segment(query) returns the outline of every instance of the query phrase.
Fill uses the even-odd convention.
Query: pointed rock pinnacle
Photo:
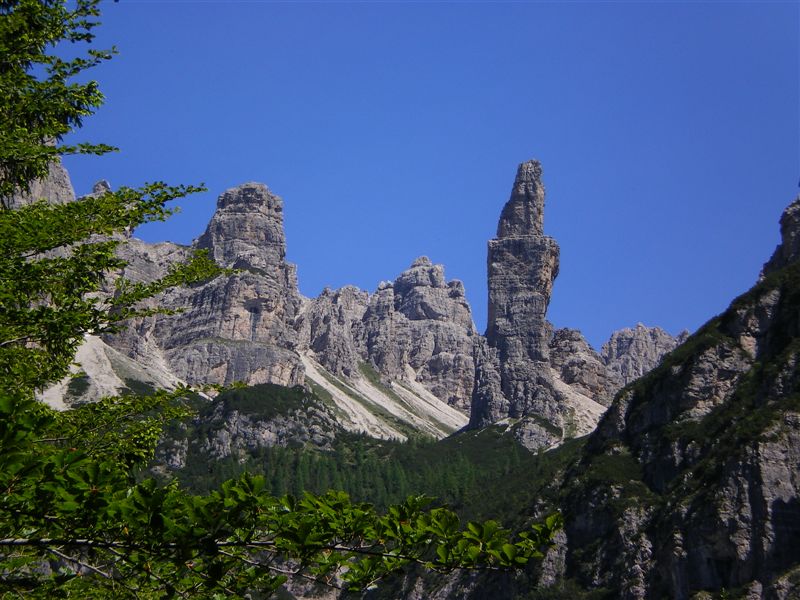
[[[529,160],[519,165],[509,201],[505,205],[502,211],[498,225],[497,238],[516,237],[535,235],[543,235],[543,218],[545,190],[541,180],[542,170],[540,163],[536,160]]]

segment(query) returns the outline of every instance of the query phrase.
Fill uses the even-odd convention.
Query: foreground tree
[[[71,60],[59,58],[53,47],[60,42],[92,42],[99,0],[16,0],[0,2],[0,249],[0,592],[3,596],[123,598],[268,596],[291,575],[356,589],[372,586],[380,577],[414,562],[435,570],[516,568],[543,554],[560,522],[555,515],[513,538],[493,521],[460,526],[456,514],[444,508],[431,508],[429,497],[413,497],[380,516],[370,505],[353,503],[343,492],[276,498],[264,492],[264,479],[243,475],[204,497],[142,477],[166,421],[189,414],[182,401],[194,392],[188,388],[111,399],[59,413],[35,401],[35,392],[66,376],[84,335],[111,332],[125,319],[151,313],[139,303],[168,287],[215,277],[220,270],[202,253],[154,283],[136,284],[117,278],[113,293],[101,292],[113,272],[124,265],[115,252],[124,237],[116,234],[170,215],[166,202],[201,189],[157,183],[84,198],[59,206],[42,201],[9,211],[12,199],[29,191],[34,180],[45,176],[54,158],[68,153],[102,153],[112,149],[102,144],[62,145],[62,139],[103,102],[96,83],[72,83],[71,78],[113,54],[94,50]]]

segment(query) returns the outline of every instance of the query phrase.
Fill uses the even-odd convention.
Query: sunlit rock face
[[[685,341],[689,333],[685,331],[674,337],[659,327],[648,327],[640,323],[633,328],[626,328],[613,332],[609,340],[603,346],[601,350],[601,357],[608,370],[614,391],[632,382],[646,374],[658,365],[663,356]]]
[[[519,166],[510,197],[502,210],[495,239],[488,241],[488,269],[489,309],[485,343],[477,351],[477,375],[472,407],[470,427],[482,427],[506,417],[519,418],[536,416],[529,425],[543,431],[536,437],[538,445],[549,445],[558,441],[560,436],[557,430],[563,430],[562,398],[555,388],[549,362],[549,345],[553,330],[546,320],[546,314],[559,265],[559,249],[557,243],[543,234],[544,194],[541,165],[536,161],[528,161]],[[542,420],[552,428],[543,425]]]
[[[656,366],[664,354],[673,349],[685,336],[674,338],[661,329],[638,326],[634,329],[615,332],[599,355],[576,329],[553,329],[546,317],[554,283],[559,271],[559,245],[544,233],[545,191],[540,163],[533,160],[519,165],[509,199],[502,209],[495,239],[488,242],[488,318],[486,334],[476,345],[476,364],[470,427],[478,428],[507,419],[512,419],[518,439],[531,448],[550,447],[572,437],[590,432],[619,389]]]
[[[446,281],[443,266],[434,264],[426,257],[420,257],[390,285],[378,290],[373,296],[364,317],[363,341],[368,357],[383,372],[401,379],[413,373],[414,378],[442,400],[463,411],[468,412],[474,377],[473,348],[476,334],[470,308],[465,298],[463,284],[457,280]]]
[[[303,383],[304,371],[296,348],[298,339],[293,324],[302,304],[297,288],[295,266],[286,262],[282,200],[262,184],[248,183],[226,191],[219,197],[216,210],[206,230],[194,244],[194,248],[207,250],[220,266],[235,270],[201,285],[173,288],[156,301],[161,306],[183,312],[134,321],[128,329],[112,339],[112,343],[145,360],[154,356],[167,363],[178,377],[193,383],[213,383],[230,384],[239,380],[249,384],[268,383],[295,385]],[[163,265],[148,247],[135,246],[125,258],[130,262],[125,274],[134,278],[148,266]]]
[[[419,257],[392,282],[383,282],[372,295],[350,286],[335,291],[327,290],[308,304],[298,322],[303,346],[309,348],[320,363],[334,373],[349,376],[357,374],[361,363],[368,363],[389,381],[420,383],[436,397],[463,412],[468,412],[474,378],[473,348],[476,336],[470,308],[465,298],[463,284],[457,280],[446,281],[443,265],[434,264],[426,257]]]
[[[45,177],[32,182],[28,192],[15,195],[7,201],[7,206],[12,209],[26,205],[39,200],[44,200],[51,204],[63,204],[75,200],[75,195],[70,178],[60,159],[56,158],[50,165],[48,173]]]
[[[445,278],[444,267],[420,256],[393,281],[383,283],[371,294],[349,286],[306,300],[298,292],[295,267],[287,262],[282,200],[261,183],[247,183],[223,192],[207,228],[190,248],[168,242],[149,244],[130,237],[130,231],[120,236],[120,256],[129,262],[118,274],[134,281],[151,281],[166,274],[172,264],[188,260],[194,250],[205,250],[221,266],[231,271],[201,285],[173,288],[145,304],[177,312],[131,320],[122,331],[103,340],[150,372],[167,374],[169,382],[304,384],[306,360],[313,360],[334,376],[358,381],[372,368],[386,386],[396,385],[435,407],[437,399],[462,414],[443,413],[450,428],[471,413],[473,426],[481,427],[506,418],[522,419],[515,432],[530,447],[550,446],[591,430],[616,389],[653,366],[670,345],[668,336],[640,335],[612,338],[609,352],[600,358],[576,330],[552,330],[545,316],[558,266],[558,245],[543,230],[544,192],[540,165],[532,160],[520,165],[510,198],[500,216],[496,238],[489,243],[488,266],[490,320],[486,338],[476,333],[462,282]],[[75,200],[69,177],[59,162],[53,164],[47,177],[35,183],[29,195],[14,200],[21,206],[40,196],[55,204]],[[104,194],[112,188],[101,180],[89,195]],[[115,294],[111,280],[104,293]]]

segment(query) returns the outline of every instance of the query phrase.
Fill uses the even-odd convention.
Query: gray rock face
[[[34,202],[44,198],[49,204],[63,204],[75,200],[75,196],[69,175],[59,159],[50,164],[48,175],[44,178],[33,182],[28,193],[19,195],[10,199],[9,208],[14,209]]]
[[[211,256],[217,263],[225,267],[258,271],[270,278],[282,289],[295,284],[294,271],[285,261],[285,238],[283,224],[283,201],[261,183],[247,183],[226,191],[218,198],[217,209],[205,231],[194,243],[198,249],[208,249]]]
[[[524,418],[529,428],[514,426],[526,444],[551,445],[563,438],[587,432],[597,419],[616,388],[652,366],[668,344],[656,335],[623,343],[617,337],[608,360],[622,375],[604,373],[598,358],[578,332],[553,332],[545,316],[558,266],[558,245],[543,234],[544,191],[539,163],[532,161],[520,165],[511,193],[499,219],[497,238],[489,242],[489,320],[486,339],[477,335],[461,281],[446,281],[443,267],[422,256],[392,282],[383,283],[372,296],[353,287],[323,292],[316,300],[303,300],[297,289],[295,266],[286,263],[282,200],[262,184],[248,183],[228,190],[219,197],[217,209],[205,232],[195,242],[194,249],[206,249],[219,265],[237,270],[204,284],[170,290],[149,304],[184,312],[130,321],[126,330],[103,340],[146,367],[191,383],[275,383],[294,386],[305,381],[301,353],[308,353],[332,374],[352,379],[362,377],[362,363],[369,363],[387,383],[422,384],[415,393],[430,393],[471,417],[473,427],[481,427],[505,418]],[[187,260],[193,249],[168,243],[146,244],[127,236],[119,252],[129,263],[120,273],[133,281],[150,281],[166,274],[171,263]],[[73,199],[68,175],[56,164],[38,192],[61,202]],[[111,190],[103,180],[94,186],[93,196]]]
[[[610,373],[603,359],[587,342],[579,330],[571,329],[557,329],[554,333],[549,345],[550,353],[550,363],[562,381],[580,393],[605,406],[609,404],[618,388],[612,373]]]
[[[674,348],[685,336],[675,339],[662,330],[642,327],[616,332],[604,347],[602,356],[593,350],[577,330],[563,329],[554,332],[546,317],[553,284],[559,269],[559,248],[554,240],[544,235],[543,220],[545,195],[540,164],[534,160],[519,165],[510,198],[501,212],[496,239],[490,241],[488,247],[489,308],[486,339],[477,345],[475,354],[476,374],[470,422],[470,428],[480,428],[507,418],[524,420],[523,424],[514,426],[518,439],[531,448],[552,446],[566,438],[588,433],[619,388],[654,368],[663,355]]]
[[[647,327],[640,323],[634,329],[628,328],[615,331],[601,349],[601,357],[607,368],[612,382],[611,389],[615,391],[641,377],[658,365],[664,355],[685,341],[688,337],[688,332],[684,331],[675,338],[659,327]]]
[[[295,267],[285,262],[285,243],[282,220],[282,201],[261,184],[246,184],[227,191],[219,197],[217,210],[206,231],[194,245],[207,251],[221,266],[238,269],[234,274],[220,276],[202,285],[172,289],[154,302],[166,308],[184,308],[184,312],[134,321],[126,331],[110,338],[110,343],[138,359],[164,361],[180,378],[193,383],[273,383],[292,386],[303,382],[303,368],[296,350],[297,342],[294,321],[301,307],[301,299],[297,291]],[[155,274],[166,267],[166,262],[155,257],[148,245],[133,244],[125,257],[130,263],[124,274],[134,279]],[[184,258],[189,250],[179,251],[172,245],[162,245],[161,251]]]
[[[520,164],[509,201],[504,206],[499,222],[497,238],[489,241],[487,262],[488,266],[489,310],[486,336],[490,345],[499,349],[501,362],[517,362],[521,361],[548,362],[549,329],[545,317],[559,265],[559,249],[556,241],[543,235],[544,187],[541,181],[541,168],[537,160]]]
[[[559,264],[559,249],[555,241],[543,234],[544,187],[541,181],[541,167],[537,161],[529,161],[519,166],[510,198],[502,211],[498,227],[498,238],[489,241],[488,258],[489,309],[486,338],[487,348],[476,352],[477,372],[481,375],[473,396],[470,427],[483,427],[502,417],[517,418],[534,414],[560,427],[559,400],[550,372],[549,343],[552,331],[546,320],[546,313]]]
[[[800,195],[784,211],[780,219],[781,235],[782,241],[776,249],[773,255],[765,265],[762,271],[762,277],[767,275],[774,271],[783,267],[800,258]]]
[[[335,291],[326,289],[315,299],[308,302],[297,322],[302,346],[309,348],[321,364],[334,374],[353,378],[358,372],[358,365],[365,360],[361,341],[363,328],[362,320],[369,304],[369,294],[353,286],[347,286]]]
[[[586,446],[587,450],[565,486],[570,505],[566,507],[568,546],[565,574],[591,587],[608,587],[624,599],[665,598],[692,599],[701,590],[743,589],[749,598],[798,598],[800,519],[800,406],[797,401],[800,386],[800,289],[800,265],[795,258],[780,268],[773,265],[769,278],[733,302],[725,313],[709,322],[656,369],[617,397]],[[783,236],[790,248],[776,250],[776,256],[791,257],[795,237]]]
[[[442,265],[433,265],[427,257],[421,257],[397,278],[393,285],[378,290],[373,296],[364,317],[363,341],[367,356],[380,372],[392,378],[406,378],[406,364],[416,372],[416,379],[440,399],[463,410],[467,410],[474,378],[473,347],[476,333],[462,283],[456,280],[446,282]]]
[[[372,296],[350,286],[334,292],[326,290],[306,307],[298,327],[304,340],[303,345],[313,350],[318,361],[334,373],[350,376],[358,372],[359,363],[371,363],[379,373],[390,380],[413,380],[420,383],[438,398],[463,411],[468,411],[474,378],[473,349],[476,333],[462,283],[456,279],[447,283],[442,265],[435,265],[426,257],[420,257],[392,283],[382,283]]]

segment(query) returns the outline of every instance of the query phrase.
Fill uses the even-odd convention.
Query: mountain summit
[[[246,183],[223,192],[207,228],[193,244],[230,271],[204,284],[173,289],[153,302],[177,312],[134,320],[119,334],[92,341],[92,360],[85,365],[89,396],[117,382],[142,378],[145,372],[159,373],[156,382],[275,384],[308,386],[329,396],[345,429],[401,439],[419,432],[439,438],[468,425],[474,429],[503,421],[528,448],[547,448],[592,430],[615,392],[627,380],[622,372],[647,372],[676,342],[668,333],[637,327],[635,343],[621,344],[626,332],[615,334],[614,352],[601,356],[574,330],[554,330],[545,317],[558,267],[559,247],[543,228],[545,194],[540,163],[532,159],[519,165],[508,202],[502,209],[495,238],[488,245],[489,320],[485,338],[476,332],[462,282],[445,278],[444,267],[423,256],[416,259],[393,281],[380,283],[372,293],[351,286],[322,292],[317,298],[304,298],[298,290],[296,267],[286,261],[283,200],[262,183]],[[148,244],[132,238],[123,245],[124,275],[135,281],[146,281],[165,274],[172,262],[185,258],[191,249],[170,243]],[[93,366],[121,363],[120,354],[134,361],[103,385],[91,385]],[[39,188],[57,190],[56,201],[63,201],[66,173],[59,165]],[[60,403],[68,381],[47,397]]]

